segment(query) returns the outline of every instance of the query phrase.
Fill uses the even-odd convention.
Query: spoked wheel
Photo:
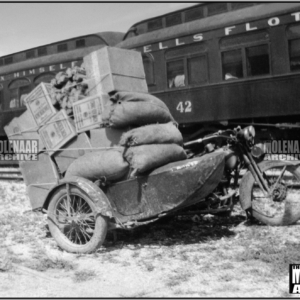
[[[61,248],[69,252],[82,253],[89,253],[95,251],[104,241],[107,231],[107,221],[101,215],[97,214],[95,205],[83,191],[76,187],[70,185],[68,191],[65,185],[57,190],[52,198],[48,208],[48,223],[51,234]]]
[[[247,183],[247,189],[246,193],[250,193],[252,201],[252,216],[258,220],[268,225],[287,225],[292,224],[299,220],[300,216],[300,169],[294,166],[288,165],[283,165],[280,163],[273,162],[264,170],[263,174],[265,181],[269,188],[269,193],[264,192],[251,175]]]

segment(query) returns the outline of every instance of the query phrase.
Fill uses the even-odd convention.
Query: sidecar
[[[97,181],[93,182],[80,177],[74,177],[60,180],[57,184],[47,191],[47,195],[43,199],[39,198],[39,203],[32,203],[36,208],[40,207],[47,211],[49,226],[52,235],[62,249],[70,252],[85,253],[93,251],[104,242],[107,231],[116,228],[128,229],[154,221],[161,217],[201,201],[213,191],[220,181],[223,174],[226,154],[222,152],[215,152],[205,156],[168,164],[142,176],[102,187]]]

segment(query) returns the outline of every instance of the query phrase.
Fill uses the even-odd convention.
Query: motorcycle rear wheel
[[[273,226],[280,226],[293,224],[300,219],[300,167],[291,165],[283,165],[282,162],[278,162],[274,161],[263,170],[263,175],[268,186],[271,192],[268,196],[265,195],[255,180],[251,173],[246,174],[248,177],[244,185],[244,190],[243,194],[251,197],[251,202],[252,206],[249,210],[250,214],[256,219],[265,224]]]

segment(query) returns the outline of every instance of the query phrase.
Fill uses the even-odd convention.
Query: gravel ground
[[[28,212],[31,206],[25,195],[25,185],[21,182],[4,182],[0,183],[1,198],[0,203],[0,297],[166,297],[288,297],[288,267],[290,263],[300,263],[300,224],[286,227],[270,227],[246,222],[245,216],[238,204],[231,217],[222,218],[209,215],[197,218],[190,216],[178,216],[164,219],[132,231],[117,231],[116,240],[110,232],[104,244],[97,252],[87,255],[70,254],[60,249],[49,233],[45,216]]]

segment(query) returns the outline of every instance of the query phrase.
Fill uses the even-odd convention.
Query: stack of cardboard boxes
[[[6,134],[10,140],[19,139],[36,139],[39,143],[38,161],[26,161],[20,162],[20,168],[26,184],[28,193],[33,209],[39,208],[43,202],[50,189],[58,183],[67,169],[74,160],[88,152],[101,148],[113,147],[118,145],[122,134],[125,130],[112,129],[103,127],[101,115],[109,99],[109,95],[115,91],[148,92],[141,55],[139,52],[106,47],[87,55],[84,59],[84,63],[86,71],[89,96],[72,103],[73,115],[68,115],[64,109],[59,110],[53,105],[56,101],[53,85],[42,83],[35,88],[25,99],[27,110],[18,118],[14,118],[5,128]]]

